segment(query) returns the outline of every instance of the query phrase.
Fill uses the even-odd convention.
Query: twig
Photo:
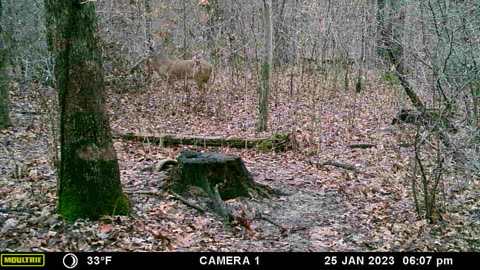
[[[161,196],[164,195],[160,192],[156,192],[140,191],[124,191],[125,194],[138,195],[146,195],[157,196]]]
[[[193,208],[202,213],[206,213],[207,211],[204,209],[187,201],[187,200],[183,198],[179,195],[174,192],[170,191],[170,193],[174,199],[181,201],[181,202],[190,207]]]
[[[30,111],[14,111],[14,113],[17,113],[25,115],[39,115],[39,114],[38,112]]]
[[[279,228],[281,231],[283,233],[287,231],[288,231],[288,229],[277,223],[273,221],[267,217],[266,217],[259,212],[257,213],[257,217]]]
[[[82,2],[80,2],[80,4],[84,4],[92,2],[96,2],[98,0],[86,0]]]
[[[183,198],[179,195],[174,192],[170,191],[170,196],[171,194],[172,198],[180,201],[186,205],[195,209],[202,213],[207,213],[205,212],[207,211],[202,208],[189,202],[185,199]],[[124,191],[126,194],[139,195],[161,196],[163,196],[163,193],[159,192],[138,191]]]
[[[128,73],[132,73],[136,68],[146,60],[147,60],[148,57],[143,57],[139,60],[130,68]]]
[[[352,171],[356,173],[361,173],[360,170],[359,170],[353,166],[347,164],[343,164],[338,162],[333,161],[321,162],[315,162],[309,161],[309,163],[313,166],[317,167],[328,166],[326,165],[338,167],[343,169]]]
[[[377,146],[374,144],[353,144],[348,146],[351,148],[360,148],[362,149],[373,148]]]

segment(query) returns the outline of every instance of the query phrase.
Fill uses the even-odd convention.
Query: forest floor
[[[372,75],[365,92],[357,94],[340,86],[319,86],[319,82],[306,79],[299,90],[291,91],[289,77],[276,77],[270,107],[270,132],[256,134],[257,109],[256,90],[247,87],[255,84],[250,76],[233,74],[218,77],[216,84],[201,100],[198,91],[186,92],[179,87],[175,93],[157,86],[142,92],[108,95],[109,105],[112,116],[111,126],[114,132],[143,132],[251,138],[279,133],[294,135],[297,149],[284,152],[264,152],[253,149],[205,148],[199,146],[164,147],[144,142],[115,141],[124,190],[132,202],[132,215],[104,217],[97,221],[83,220],[68,223],[56,213],[56,179],[51,157],[53,141],[47,119],[37,96],[33,92],[14,90],[11,94],[13,127],[0,133],[0,250],[9,251],[480,251],[479,179],[470,179],[468,185],[449,183],[456,197],[448,200],[448,211],[433,224],[417,217],[411,195],[409,161],[411,156],[413,129],[407,125],[390,125],[395,113],[408,104],[400,90]],[[267,199],[239,198],[225,202],[235,214],[244,217],[248,224],[226,224],[213,211],[203,214],[175,199],[162,189],[167,175],[163,172],[153,172],[149,169],[160,159],[173,158],[186,149],[203,151],[231,153],[241,156],[255,181],[281,191],[282,195]],[[192,203],[206,208],[206,199],[193,190],[184,196]],[[328,160],[356,167],[357,171],[331,166],[314,166]],[[359,143],[376,145],[367,149],[349,147]]]

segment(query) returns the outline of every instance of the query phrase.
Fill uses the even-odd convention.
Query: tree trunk
[[[191,58],[190,56],[188,44],[187,29],[187,14],[186,1],[182,1],[183,9],[183,40],[182,59],[187,60]]]
[[[145,15],[145,44],[146,50],[148,53],[148,55],[152,55],[154,52],[154,41],[151,28],[152,28],[152,5],[151,0],[145,0],[144,5],[145,12],[144,17]]]
[[[267,131],[268,127],[268,107],[270,91],[270,81],[271,75],[273,39],[272,38],[273,27],[272,26],[272,0],[264,0],[264,10],[265,44],[265,51],[264,62],[260,72],[259,89],[259,118],[258,131],[260,132]]]
[[[7,81],[6,68],[8,60],[7,53],[7,49],[1,47],[5,47],[4,44],[0,44],[0,103],[0,131],[11,126],[11,121],[9,117],[9,105],[8,86]],[[5,37],[5,33],[0,23],[0,42],[4,42]],[[3,9],[1,0],[0,1],[0,18],[2,18]]]
[[[218,50],[217,40],[220,35],[221,37],[223,33],[221,25],[223,20],[225,19],[225,15],[220,5],[221,1],[217,0],[211,0],[204,6],[206,10],[209,17],[207,24],[206,38],[208,42],[207,43],[210,48],[210,59],[215,63],[219,62],[221,55]]]
[[[360,67],[358,73],[358,75],[355,89],[357,93],[359,93],[365,90],[366,72],[366,58],[365,54],[366,48],[366,42],[367,20],[367,13],[366,11],[367,7],[367,3],[363,3],[362,26],[361,50],[361,53],[359,61]],[[348,63],[349,59],[347,57],[347,70],[348,68]]]
[[[49,25],[47,26],[53,40],[53,54],[55,58],[55,76],[59,93],[60,111],[60,132],[61,155],[59,173],[59,213],[69,220],[74,220],[78,218],[97,218],[103,215],[111,215],[126,214],[130,212],[130,205],[121,188],[118,162],[112,140],[105,100],[105,90],[100,51],[97,46],[97,28],[94,2],[83,3],[79,0],[45,0]]]
[[[6,49],[0,49],[0,130],[6,129],[11,126],[11,121],[9,115],[9,102],[8,89],[7,78],[5,70],[7,62]]]
[[[398,17],[397,24],[403,24],[405,14],[399,11],[400,5],[394,1],[390,1],[392,12],[388,13],[386,11],[385,0],[379,0],[378,3],[377,17],[380,34],[380,41],[383,49],[379,51],[381,57],[390,62],[393,66],[395,75],[396,75],[410,100],[415,107],[420,111],[425,111],[425,107],[423,103],[412,88],[407,78],[409,73],[403,61],[403,45],[397,40],[401,40],[401,26],[395,24],[394,15]]]
[[[285,24],[286,24],[285,15],[285,10],[286,0],[272,0],[273,10],[274,13],[277,14],[278,23],[274,25],[275,39],[275,46],[274,52],[275,50],[274,61],[276,67],[288,64],[290,58],[288,50],[288,36],[287,32],[289,31]]]

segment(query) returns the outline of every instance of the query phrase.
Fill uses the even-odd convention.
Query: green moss
[[[96,219],[101,216],[110,215],[124,215],[130,213],[130,203],[122,191],[120,183],[120,177],[118,169],[118,164],[116,159],[105,160],[105,158],[112,158],[101,148],[93,147],[91,143],[88,147],[82,147],[81,150],[73,151],[64,151],[72,155],[65,155],[63,160],[62,177],[59,193],[59,213],[68,220],[74,220],[78,218],[83,218]]]
[[[382,79],[386,82],[390,84],[393,84],[398,82],[398,78],[396,76],[393,72],[388,71],[383,74]]]
[[[111,215],[126,215],[130,213],[131,213],[131,206],[129,201],[127,197],[123,194],[121,194],[117,199],[116,201],[112,212]]]
[[[277,141],[285,142],[289,140],[288,135],[284,134],[282,134],[278,133],[273,135],[269,138],[272,139],[273,139]]]
[[[268,140],[265,140],[258,143],[257,148],[260,152],[267,152],[271,150],[274,146],[273,142]]]
[[[245,143],[245,141],[240,138],[229,138],[226,142],[227,145],[238,146],[244,145]]]
[[[91,203],[79,198],[75,192],[69,191],[64,191],[59,196],[59,213],[69,221],[73,221],[79,218],[87,218],[95,220],[102,216],[113,215],[126,215],[131,212],[130,203],[124,194],[119,194],[116,198],[112,197],[108,198],[106,195],[101,201]]]
[[[277,133],[277,134],[272,135],[266,140],[260,141],[257,145],[257,149],[261,152],[267,152],[274,149],[279,151],[283,151],[285,150],[287,145],[288,145],[289,139],[288,135],[284,134]]]
[[[60,194],[59,195],[59,213],[69,221],[73,221],[79,217],[86,217],[88,212],[82,207],[81,206],[81,202],[77,200],[73,193],[74,192],[65,191]]]
[[[389,61],[391,61],[391,59],[388,49],[383,47],[381,47],[377,49],[377,53],[380,57],[382,59]]]

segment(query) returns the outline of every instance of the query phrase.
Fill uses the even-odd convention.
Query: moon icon
[[[66,268],[71,269],[75,268],[76,267],[78,263],[78,259],[76,255],[72,253],[67,253],[63,258],[63,263]]]

